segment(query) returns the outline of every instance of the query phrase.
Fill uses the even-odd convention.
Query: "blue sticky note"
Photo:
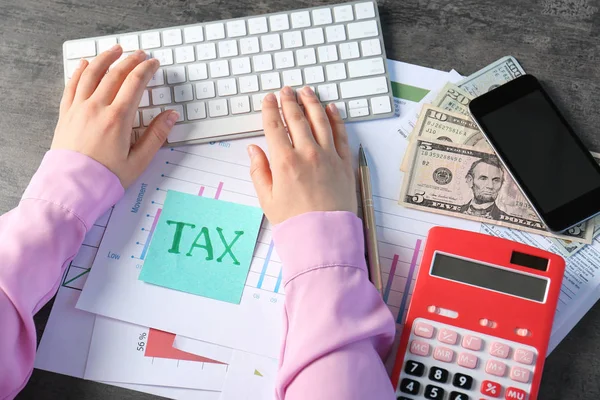
[[[164,206],[157,222],[139,279],[148,283],[232,303],[240,302],[262,220],[263,211],[259,208],[172,191],[168,191]]]

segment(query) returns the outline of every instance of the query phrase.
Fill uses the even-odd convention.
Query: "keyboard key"
[[[365,3],[360,3],[355,5],[356,17],[357,20],[364,19],[373,18],[375,17],[375,13],[374,6],[372,2],[363,2]]]
[[[261,111],[262,109],[262,102],[267,93],[262,93],[260,94],[252,95],[252,100],[253,110],[256,111]]]
[[[146,109],[142,110],[142,115],[143,125],[147,127],[155,117],[161,113],[161,109],[159,108],[149,108],[151,109]]]
[[[215,97],[215,92],[214,83],[211,81],[207,82],[196,83],[196,98],[198,99],[202,99],[211,98]]]
[[[307,11],[303,11],[299,12],[295,12],[291,14],[292,28],[296,29],[299,28],[303,28],[311,26],[309,12]]]
[[[235,115],[235,114],[239,114],[246,113],[250,112],[250,105],[248,96],[237,96],[239,97],[234,97],[230,98],[230,101],[231,113]]]
[[[182,105],[169,105],[171,106],[166,106],[164,107],[165,111],[168,110],[173,110],[179,113],[179,117],[176,122],[182,122],[185,120],[184,117],[184,110]]]
[[[338,42],[346,40],[346,38],[345,29],[343,25],[336,25],[334,26],[330,26],[326,27],[326,32],[327,42]]]
[[[354,19],[353,16],[352,6],[350,5],[343,5],[345,6],[340,6],[334,7],[334,14],[335,22],[338,23],[342,22],[351,21]]]
[[[78,68],[80,61],[79,59],[75,60],[67,60],[66,63],[66,70],[67,78],[71,79],[76,69]]]
[[[222,41],[218,43],[219,57],[230,57],[237,56],[238,54],[237,44],[236,40],[228,40],[226,41]]]
[[[289,22],[287,14],[276,14],[278,15],[273,15],[269,17],[269,22],[271,29],[271,31],[281,31],[288,30],[289,28]]]
[[[289,68],[294,66],[294,61],[293,52],[291,51],[286,51],[284,52],[275,53],[274,56],[275,62],[275,66],[278,70],[279,69]]]
[[[249,34],[253,35],[255,34],[259,34],[268,32],[267,22],[266,17],[256,17],[258,18],[254,18],[248,19],[248,26]]]
[[[263,51],[271,51],[280,50],[281,48],[281,43],[279,34],[269,34],[271,35],[267,35],[261,36],[261,44]]]
[[[206,40],[215,40],[224,39],[225,37],[224,24],[222,23],[212,23],[214,24],[209,24],[205,26],[206,36]]]
[[[420,383],[414,380],[406,378],[405,378],[401,381],[400,386],[400,391],[406,393],[413,395],[417,395],[419,393],[420,387]]]
[[[534,361],[534,353],[531,351],[525,349],[519,348],[514,351],[513,359],[521,364],[532,365]]]
[[[171,99],[171,91],[170,87],[162,87],[158,88],[152,89],[152,101],[153,105],[159,105],[168,104],[172,102]]]
[[[179,102],[190,101],[194,99],[192,88],[192,84],[187,84],[185,85],[176,86],[172,89],[174,90],[174,94],[175,102]]]
[[[163,46],[171,46],[178,45],[182,44],[182,39],[181,30],[179,29],[170,29],[162,32],[163,44]]]
[[[342,119],[347,119],[347,117],[346,106],[344,102],[338,102],[334,103],[338,110]]]
[[[141,45],[142,49],[146,49],[159,48],[161,45],[160,36],[159,32],[149,32],[141,34]]]
[[[326,68],[327,78],[330,82],[331,81],[346,79],[346,72],[345,65],[342,63],[338,63],[336,64],[330,64],[326,65]]]
[[[335,45],[330,45],[326,46],[322,46],[317,48],[320,63],[325,63],[329,62],[336,61],[338,60],[337,49]]]
[[[197,102],[195,103],[190,103],[186,104],[186,108],[188,120],[195,120],[202,119],[206,118],[206,112],[205,103],[203,102]]]
[[[455,373],[453,380],[453,385],[456,387],[466,390],[470,390],[472,386],[473,382],[473,378],[471,376],[459,373]]]
[[[255,92],[259,91],[258,78],[254,75],[249,76],[240,77],[239,79],[240,93],[248,93]]]
[[[296,70],[287,70],[282,72],[283,78],[283,82],[284,86],[290,86],[292,87],[297,86],[301,86],[303,83],[301,71],[298,69],[294,69]]]
[[[464,348],[475,351],[479,351],[482,347],[482,339],[478,337],[469,335],[465,335],[462,340],[461,344]]]
[[[278,71],[273,73],[262,74],[260,77],[261,78],[261,82],[262,90],[271,90],[281,88],[280,77]]]
[[[179,47],[175,49],[175,57],[176,63],[186,63],[195,61],[195,55],[193,46],[185,46],[183,47]]]
[[[168,84],[172,84],[181,83],[186,81],[185,71],[185,67],[183,66],[177,66],[169,68],[166,70],[167,76],[167,80]]]
[[[149,97],[148,90],[145,90],[142,95],[140,102],[139,107],[146,107],[150,105],[149,102]]]
[[[291,32],[284,32],[283,35],[283,42],[284,48],[294,48],[303,46],[302,35],[300,31],[293,31]]]
[[[196,26],[192,27],[188,27],[184,28],[184,38],[186,43],[194,43],[203,41],[204,39],[203,31],[201,26]]]
[[[173,54],[172,49],[159,49],[161,50],[156,50],[152,52],[153,57],[159,60],[161,66],[168,65],[172,65],[173,63]]]
[[[470,400],[468,395],[466,395],[466,394],[454,391],[453,390],[450,394],[449,400]]]
[[[444,398],[445,391],[440,387],[439,387],[432,385],[427,385],[424,392],[424,395],[426,399],[434,399],[438,400]]]
[[[497,376],[502,377],[505,375],[506,369],[506,364],[503,363],[495,360],[489,359],[486,364],[485,371],[489,374]]]
[[[316,64],[316,59],[315,52],[313,48],[305,48],[307,49],[302,49],[296,50],[296,57],[297,65],[300,66],[315,64]]]
[[[452,345],[456,344],[457,340],[458,340],[458,336],[457,332],[444,328],[440,328],[439,332],[437,337],[440,342]],[[374,69],[377,69],[379,65],[383,66],[383,60],[380,58],[374,60],[378,60],[382,63],[381,64],[377,63],[377,67],[374,67]],[[350,73],[350,76],[353,77],[353,73]]]
[[[164,85],[164,70],[159,68],[150,80],[147,86],[150,87]]]
[[[212,117],[216,117],[228,115],[228,108],[226,99],[216,99],[218,100],[209,101],[208,107],[209,109],[209,116]]]
[[[257,53],[261,50],[259,50],[259,45],[258,38],[256,37],[249,37],[251,38],[246,38],[240,39],[240,51],[242,55],[247,54],[252,54]]]
[[[348,24],[346,27],[348,31],[348,37],[350,40],[378,36],[379,33],[377,24],[375,20],[368,20],[370,21],[357,22]]]
[[[379,39],[368,39],[370,40],[365,40],[361,41],[361,49],[363,57],[366,57],[380,55],[382,54],[381,45]]]
[[[273,69],[272,59],[270,54],[260,54],[262,55],[253,56],[252,60],[253,62],[254,70],[255,72],[259,72],[268,71]]]
[[[205,63],[198,63],[196,64],[192,64],[187,66],[188,72],[188,77],[190,81],[200,80],[207,79],[208,77],[207,67]]]
[[[332,23],[332,19],[331,10],[328,8],[321,8],[323,9],[318,9],[312,10],[312,17],[314,25],[325,25],[330,24]]]
[[[515,381],[524,383],[528,383],[531,374],[530,370],[523,368],[515,366],[511,368],[510,373],[510,378]]]
[[[436,347],[434,350],[433,355],[434,359],[438,360],[439,361],[450,363],[453,361],[454,355],[454,351],[448,348],[444,347]]]
[[[319,65],[320,66],[309,67],[305,69],[304,70],[305,83],[308,84],[319,83],[324,82],[325,78],[324,79],[324,74],[323,67]]]
[[[110,38],[106,38],[98,39],[97,45],[98,47],[98,54],[108,50],[117,44],[117,39],[116,37],[112,37]]]
[[[347,66],[348,68],[348,74],[350,78],[362,77],[366,76],[377,75],[385,73],[385,68],[383,60],[381,57],[376,58],[366,59],[348,62]]]
[[[218,78],[222,77],[229,76],[229,64],[227,60],[220,60],[212,62],[209,64],[210,76],[213,78]]]
[[[485,395],[491,397],[497,398],[499,397],[502,390],[502,386],[499,383],[487,380],[484,380],[481,385],[480,392]]]
[[[429,379],[440,383],[446,383],[448,379],[449,374],[447,370],[437,367],[431,367],[430,370],[429,375]]]
[[[506,390],[505,395],[505,399],[510,400],[523,400],[527,399],[527,392],[524,391],[520,389],[512,387],[508,387]]]
[[[367,96],[386,93],[388,92],[388,86],[386,78],[383,76],[372,78],[362,79],[351,81],[341,82],[340,86],[341,98],[351,98]]]
[[[505,359],[509,357],[510,348],[508,345],[498,342],[492,342],[489,349],[489,353],[490,355]]]
[[[344,43],[339,45],[340,55],[342,60],[358,58],[360,56],[359,51],[358,43],[356,42],[347,42],[349,43]]]
[[[320,101],[331,101],[338,100],[339,98],[338,92],[336,84],[325,84],[327,85],[322,85],[318,86],[317,90],[319,97]]]
[[[139,49],[139,45],[138,36],[136,35],[126,35],[120,37],[119,40],[124,52],[128,52],[137,50]]]
[[[230,79],[226,79],[217,81],[217,85],[218,93],[219,96],[225,96],[237,94],[236,80],[232,78]]]
[[[250,61],[249,57],[243,57],[239,58],[236,58],[231,60],[231,65],[232,73],[233,75],[237,75],[249,73],[251,72],[251,68]]]
[[[410,345],[409,351],[413,354],[427,357],[429,354],[430,349],[430,345],[427,343],[423,341],[417,340],[413,340]]]
[[[201,44],[196,46],[197,59],[200,61],[205,60],[216,59],[216,47],[214,43],[204,43],[206,44]]]
[[[310,46],[324,43],[324,38],[323,29],[321,28],[311,28],[313,29],[308,29],[304,31],[304,38],[305,44],[306,46]]]
[[[461,366],[466,368],[473,369],[477,367],[478,359],[475,355],[467,353],[460,353],[458,356],[457,363]]]
[[[404,372],[410,375],[411,375],[419,377],[423,376],[425,368],[424,364],[416,361],[408,360],[405,365]]]
[[[140,121],[139,112],[137,111],[135,112],[134,121],[132,125],[133,128],[137,128],[140,127]]]
[[[236,37],[245,36],[246,34],[246,28],[245,21],[243,20],[237,20],[235,21],[231,21],[227,22],[226,26],[227,28],[227,36],[230,37]]]
[[[173,127],[167,139],[169,143],[174,143],[196,139],[214,138],[218,140],[222,140],[222,136],[236,133],[240,133],[240,127],[243,127],[242,132],[252,132],[262,130],[262,115],[259,113],[251,113],[249,114],[234,115],[224,119],[208,119],[197,121],[193,124],[178,124]]]

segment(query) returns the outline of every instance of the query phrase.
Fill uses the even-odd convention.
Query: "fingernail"
[[[293,91],[289,86],[285,86],[281,91],[281,93],[287,96],[289,96],[293,95]]]
[[[78,69],[83,67],[85,60],[83,59],[81,59],[77,68],[78,68]]]
[[[305,86],[302,90],[304,95],[310,96],[314,96],[315,94],[313,90],[309,86]]]
[[[142,58],[142,55],[144,59],[145,58],[147,57],[147,54],[142,50],[136,50],[134,54],[135,54],[136,57],[141,58]]]
[[[109,51],[116,52],[120,50],[121,50],[121,46],[119,44],[115,44],[115,45],[111,47]]]
[[[339,111],[335,103],[331,103],[326,107],[328,107],[331,113],[335,115],[339,114]]]
[[[249,145],[248,147],[247,145],[247,151],[250,158],[253,158],[256,153],[256,150],[253,145]]]
[[[277,102],[277,100],[274,94],[273,93],[269,93],[264,97],[263,101],[270,102]]]
[[[166,122],[169,127],[172,127],[180,117],[179,113],[175,111],[171,111],[167,118],[167,120]]]

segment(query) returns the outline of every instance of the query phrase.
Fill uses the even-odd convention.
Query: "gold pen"
[[[376,228],[370,173],[366,157],[362,145],[359,146],[359,166],[358,170],[360,190],[362,210],[363,210],[363,223],[365,240],[370,279],[373,284],[380,294],[383,294],[383,288],[376,232]]]

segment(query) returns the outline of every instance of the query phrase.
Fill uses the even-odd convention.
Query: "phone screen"
[[[590,158],[586,157],[578,143],[541,90],[535,90],[482,116],[481,121],[489,138],[515,177],[527,191],[541,213],[549,213],[594,190],[600,188],[600,174]]]

